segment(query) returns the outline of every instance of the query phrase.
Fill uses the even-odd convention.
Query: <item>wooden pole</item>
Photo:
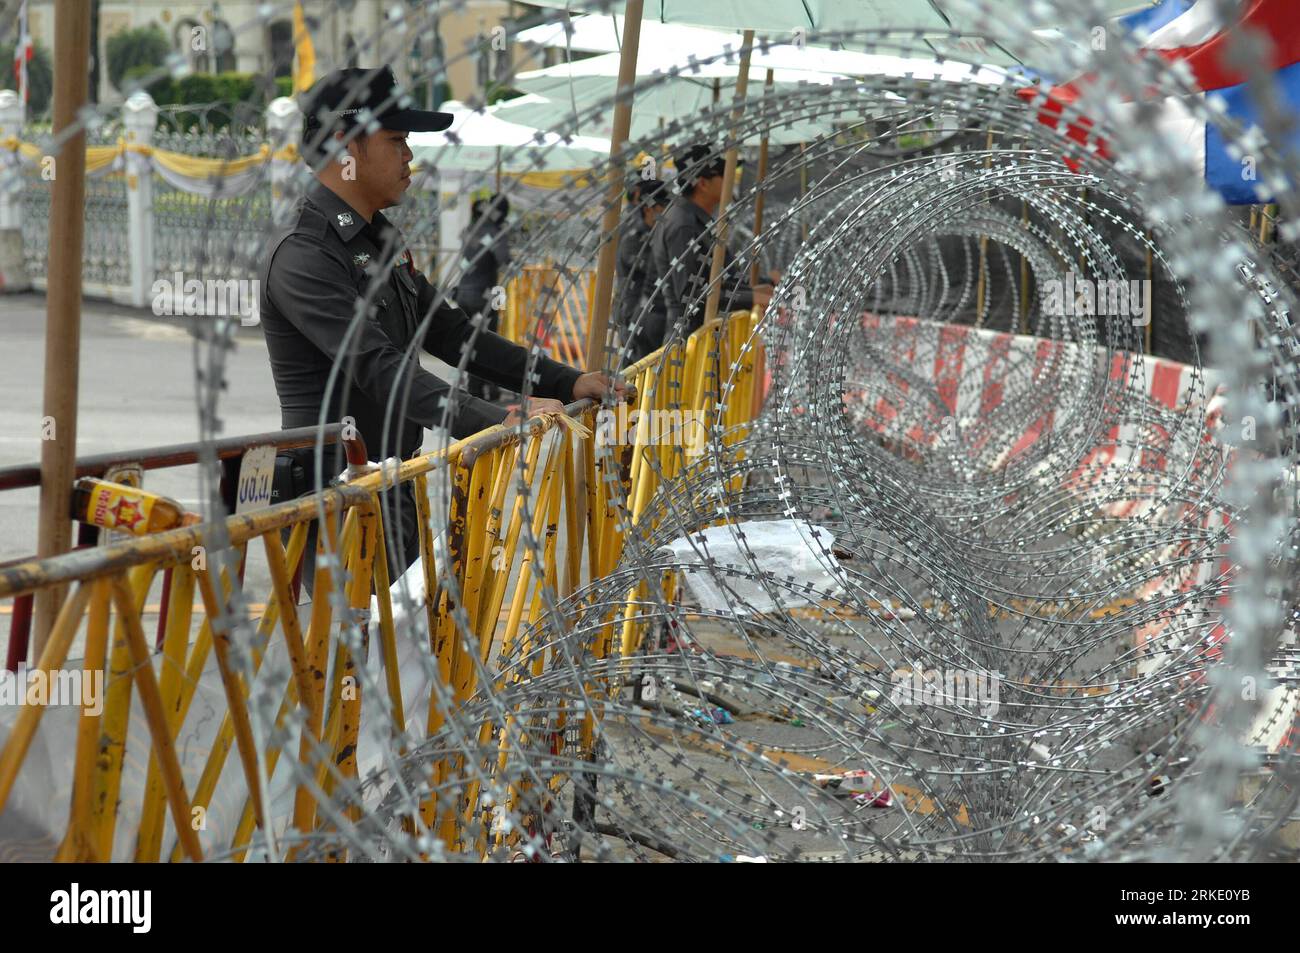
[[[809,236],[808,211],[802,205],[808,190],[808,175],[806,155],[806,143],[800,141],[799,145],[800,153],[800,170],[799,189],[801,232],[801,241],[807,243]]]
[[[1147,323],[1144,330],[1145,340],[1145,353],[1149,355],[1153,353],[1153,331],[1155,320],[1154,260],[1152,243],[1153,239],[1153,233],[1152,229],[1146,229],[1146,235],[1147,245],[1145,251],[1145,267],[1147,286],[1152,289],[1151,300],[1151,311],[1146,315]]]
[[[612,301],[619,224],[624,184],[623,169],[620,156],[629,134],[644,0],[626,0],[620,62],[605,200],[606,204],[601,225],[603,242],[600,248],[586,347],[586,369],[597,370],[604,366],[604,347]],[[588,481],[596,476],[584,464],[575,467],[576,524],[580,533],[588,534]],[[588,565],[589,578],[595,579],[600,568],[593,562]]]
[[[706,323],[716,317],[721,299],[721,275],[724,265],[729,230],[726,215],[734,187],[735,175],[738,158],[738,144],[735,138],[744,109],[747,94],[748,74],[751,58],[754,30],[746,30],[743,35],[740,67],[736,85],[731,118],[731,131],[732,143],[726,152],[721,198],[718,209],[716,231],[709,279],[710,283],[704,318]]]
[[[1263,207],[1260,217],[1260,227],[1259,240],[1261,245],[1265,245],[1269,243],[1271,239],[1273,231],[1273,221],[1277,211],[1277,206],[1273,204],[1268,204]]]
[[[47,312],[42,433],[54,438],[42,440],[37,556],[43,558],[69,551],[71,540],[70,498],[75,469],[84,221],[85,137],[78,114],[87,101],[90,28],[90,5],[81,0],[55,0],[55,22],[53,134],[56,140],[69,128],[77,131],[62,141],[56,160],[49,225]],[[40,657],[66,593],[64,586],[39,589],[34,600],[33,657]]]
[[[987,263],[988,239],[987,235],[981,235],[978,245],[979,249],[977,282],[976,321],[976,326],[982,326],[984,318],[987,279],[986,275]],[[987,137],[987,153],[985,163],[985,169],[991,168],[991,164],[993,140],[993,132],[990,128]]]
[[[610,145],[610,162],[607,177],[606,204],[602,222],[602,243],[598,259],[594,305],[589,328],[586,352],[586,369],[595,370],[603,367],[605,339],[611,307],[623,186],[622,164],[619,158],[629,134],[635,82],[637,55],[644,0],[625,0],[624,25],[613,127]]]
[[[756,190],[754,220],[754,230],[755,248],[750,267],[750,286],[757,285],[759,278],[759,266],[758,241],[762,234],[765,191],[763,187],[767,171],[769,151],[769,129],[765,127],[760,142],[758,165],[755,186]],[[767,69],[764,87],[764,97],[771,95],[774,84],[774,69]]]

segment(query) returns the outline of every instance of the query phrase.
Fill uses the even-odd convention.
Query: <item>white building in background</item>
[[[304,9],[316,52],[317,76],[336,67],[391,65],[403,81],[427,71],[419,64],[438,54],[451,63],[448,70],[449,98],[463,100],[483,96],[491,81],[515,71],[549,65],[549,55],[543,50],[512,43],[509,50],[492,50],[489,38],[494,27],[535,10],[527,4],[502,0],[468,0],[431,5],[438,15],[432,15],[426,2],[409,3],[402,0],[305,0]],[[185,50],[195,71],[291,75],[294,54],[292,16],[293,3],[283,0],[215,0],[83,0],[98,8],[98,47],[95,54],[104,65],[108,38],[121,31],[156,24],[167,36],[175,50]],[[29,0],[30,32],[36,42],[54,51],[54,0]],[[105,65],[99,71],[98,101],[105,104],[119,103],[124,96],[110,85]],[[202,26],[207,32],[207,50],[190,50],[194,28]],[[387,19],[393,9],[405,8],[408,30],[398,29]],[[479,43],[484,51],[483,56],[464,56],[467,47]],[[268,21],[262,21],[260,10],[269,5],[275,11]]]

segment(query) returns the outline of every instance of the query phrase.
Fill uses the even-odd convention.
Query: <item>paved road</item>
[[[195,376],[196,342],[183,319],[159,319],[148,313],[87,301],[83,313],[77,435],[77,452],[81,455],[197,440],[199,435]],[[0,297],[6,373],[0,376],[0,466],[39,460],[44,366],[45,300],[38,294]],[[220,404],[226,433],[233,435],[278,429],[278,406],[262,337],[256,328],[242,330],[228,365],[229,387]],[[0,561],[16,558],[35,552],[38,491],[33,489],[0,492]],[[197,467],[186,467],[146,474],[145,486],[193,506],[199,494]]]
[[[77,445],[79,455],[192,441],[200,437],[195,373],[196,343],[184,319],[158,318],[147,312],[87,301],[83,313]],[[44,355],[45,299],[39,294],[0,296],[0,332],[4,345],[5,373],[0,374],[0,466],[38,461],[40,453]],[[278,430],[280,414],[261,330],[241,327],[235,348],[227,357],[228,388],[218,408],[226,436]],[[33,554],[36,548],[38,490],[0,491],[0,562]],[[150,472],[145,479],[146,488],[171,496],[196,509],[199,491],[197,466]],[[446,368],[431,357],[425,363],[436,372]],[[436,446],[433,433],[425,446]]]
[[[87,300],[83,309],[77,446],[79,455],[189,442],[199,438],[196,374],[197,344],[186,319],[158,318],[149,313]],[[4,345],[5,373],[0,374],[0,467],[39,461],[44,367],[45,298],[40,294],[0,296],[0,338]],[[257,327],[239,329],[236,347],[228,355],[226,377],[229,385],[218,406],[224,434],[234,436],[278,430],[280,415],[263,336]],[[0,562],[31,556],[36,552],[38,489],[0,490]],[[202,512],[197,465],[147,472],[144,488],[170,496],[189,508]],[[245,577],[250,597],[260,602],[269,590],[269,574],[259,545],[251,551]],[[9,601],[0,606],[0,660],[8,641]],[[446,377],[450,368],[426,354],[422,359],[429,369]],[[157,580],[145,602],[152,610],[160,599],[161,583]],[[441,434],[427,431],[425,447],[442,446]],[[82,636],[77,637],[71,657],[79,657]],[[147,629],[157,612],[146,610]]]

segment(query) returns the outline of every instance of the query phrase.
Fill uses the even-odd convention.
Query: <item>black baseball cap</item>
[[[455,118],[451,113],[410,108],[411,97],[402,91],[390,67],[370,69],[352,68],[335,70],[320,79],[305,95],[302,107],[308,131],[317,131],[329,126],[331,135],[337,131],[345,132],[359,123],[361,116],[368,111],[383,128],[409,132],[432,132],[448,129]]]
[[[701,179],[723,175],[725,170],[725,155],[702,143],[689,144],[675,152],[674,159],[677,175],[677,181],[681,184],[693,184]]]
[[[626,194],[629,201],[635,201],[644,206],[666,205],[670,196],[666,185],[663,181],[656,178],[643,179],[638,172],[628,177]]]

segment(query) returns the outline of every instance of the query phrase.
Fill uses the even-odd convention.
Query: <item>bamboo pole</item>
[[[626,0],[617,94],[611,140],[604,213],[601,227],[602,243],[598,260],[595,299],[586,348],[586,369],[597,369],[602,366],[604,345],[611,307],[623,184],[620,156],[629,134],[643,4],[643,0]]]
[[[55,60],[53,130],[56,139],[75,128],[76,132],[61,143],[53,185],[49,227],[47,314],[44,375],[43,425],[52,421],[54,439],[42,439],[37,556],[43,558],[69,551],[71,540],[70,495],[75,470],[84,222],[85,138],[78,114],[87,100],[91,5],[81,0],[55,0]],[[65,587],[55,586],[35,593],[32,657],[40,657],[65,595]]]
[[[1271,240],[1273,232],[1273,221],[1277,211],[1277,206],[1273,204],[1268,204],[1263,207],[1260,216],[1260,222],[1259,241],[1261,245],[1267,245]]]
[[[740,64],[733,102],[731,129],[732,143],[726,153],[721,197],[718,209],[716,231],[709,280],[709,290],[704,317],[705,324],[716,318],[721,298],[721,275],[724,265],[729,230],[726,215],[734,185],[738,154],[738,144],[735,140],[736,132],[744,110],[754,34],[754,30],[746,30],[743,35]]]
[[[1149,355],[1153,353],[1153,330],[1155,321],[1154,264],[1152,240],[1153,240],[1153,233],[1151,229],[1146,229],[1147,245],[1145,251],[1145,276],[1148,283],[1147,287],[1152,288],[1150,312],[1146,315],[1147,323],[1144,330],[1145,346],[1145,353]]]
[[[626,0],[617,92],[610,146],[610,157],[601,230],[603,240],[599,253],[593,300],[587,332],[586,351],[586,369],[599,369],[603,364],[603,353],[612,303],[623,181],[620,154],[624,148],[630,129],[640,32],[644,0]],[[588,504],[587,481],[594,478],[594,474],[584,466],[577,468],[576,498],[579,506],[578,526],[589,529],[586,508]],[[589,573],[594,578],[597,567],[589,566]]]
[[[802,243],[806,243],[809,237],[808,214],[807,209],[802,206],[808,191],[808,175],[806,155],[806,143],[800,141],[799,145],[800,153],[800,172],[799,189],[801,236]]]
[[[760,142],[758,165],[755,186],[756,190],[754,220],[754,234],[755,248],[750,267],[750,286],[757,285],[759,278],[759,266],[758,241],[762,234],[765,193],[763,187],[767,171],[769,152],[769,129],[765,126]],[[771,94],[774,86],[774,69],[767,69],[764,87],[765,97]]]

